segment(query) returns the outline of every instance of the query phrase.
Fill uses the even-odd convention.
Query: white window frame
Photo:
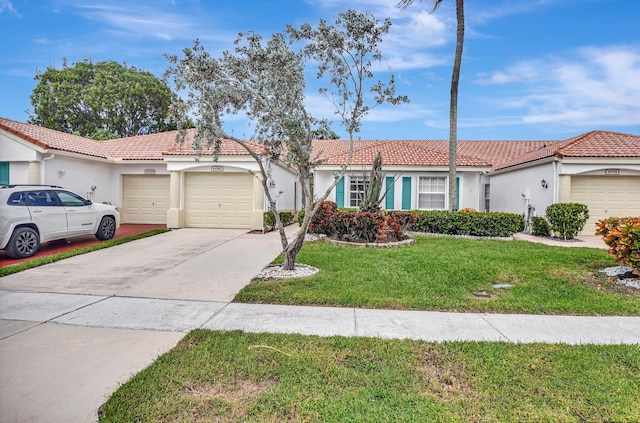
[[[348,207],[352,208],[356,208],[360,206],[361,199],[364,194],[364,190],[367,179],[366,177],[351,175],[349,181],[349,198]]]
[[[448,190],[447,177],[433,176],[419,176],[417,186],[417,208],[423,210],[447,210]],[[432,180],[438,182],[438,186],[434,186],[431,182]],[[433,204],[436,197],[436,201],[442,204]],[[425,184],[426,180],[430,181],[428,185]],[[438,189],[441,184],[441,190]]]

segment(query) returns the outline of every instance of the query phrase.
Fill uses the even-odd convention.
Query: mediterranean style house
[[[256,162],[242,147],[232,141],[223,142],[217,162],[211,150],[198,151],[191,147],[196,130],[189,130],[184,144],[176,144],[176,131],[104,141],[97,141],[0,117],[0,184],[47,184],[63,186],[96,201],[112,203],[120,209],[123,223],[161,223],[170,228],[197,227],[263,229],[263,212],[268,209]],[[640,136],[602,131],[594,131],[562,141],[458,141],[456,208],[544,215],[545,208],[556,202],[578,202],[588,205],[591,217],[583,233],[593,233],[595,221],[604,217],[640,215]],[[444,140],[360,140],[355,142],[352,160],[344,176],[332,191],[329,198],[341,207],[357,207],[367,171],[377,153],[381,154],[388,192],[382,204],[383,208],[399,210],[424,209],[448,209],[448,142]],[[316,140],[313,147],[313,157],[321,162],[314,171],[314,192],[320,195],[329,187],[344,164],[349,150],[349,142],[341,140]],[[300,210],[302,200],[295,171],[279,163],[272,163],[268,185],[281,210]]]

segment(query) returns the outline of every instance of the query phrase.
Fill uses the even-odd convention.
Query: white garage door
[[[584,235],[592,235],[595,231],[595,224],[598,220],[610,217],[640,216],[640,176],[574,176],[571,180],[571,201],[587,205],[590,217],[583,231]]]
[[[124,175],[123,180],[123,208],[121,218],[123,223],[148,224],[166,224],[167,220],[167,212],[169,208],[169,175]]]
[[[234,173],[186,173],[185,201],[186,227],[233,228],[250,228],[253,206],[253,178],[250,174]]]

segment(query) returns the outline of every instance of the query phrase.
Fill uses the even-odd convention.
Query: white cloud
[[[134,34],[152,36],[162,39],[168,39],[181,38],[182,34],[191,32],[189,29],[193,27],[193,23],[189,17],[177,14],[163,12],[158,9],[135,3],[130,4],[126,6],[122,5],[118,6],[104,3],[96,3],[88,4],[84,3],[77,6],[87,18],[94,20],[100,21],[113,28],[124,31],[128,34]]]
[[[504,85],[512,89],[521,88],[522,95],[506,97],[502,100],[504,107],[525,109],[522,119],[523,123],[551,123],[577,126],[584,125],[638,125],[640,113],[640,48],[636,46],[612,46],[610,47],[592,47],[584,48],[561,57],[555,57],[521,63],[504,70],[478,75],[477,83],[485,85]]]
[[[7,12],[19,18],[21,18],[22,17],[18,11],[15,8],[10,0],[0,0],[0,14]]]

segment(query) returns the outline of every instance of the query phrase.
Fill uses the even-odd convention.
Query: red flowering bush
[[[613,255],[617,263],[628,266],[637,271],[640,269],[640,217],[632,217],[618,218],[614,217],[609,219],[599,220],[596,224],[596,235],[602,235],[605,243],[609,246],[609,254]]]
[[[395,225],[398,225],[400,233],[400,237],[404,231],[408,230],[411,226],[418,218],[416,214],[412,212],[408,211],[384,211],[385,215],[391,218],[391,219]],[[395,228],[392,224],[391,226]]]
[[[308,232],[318,234],[330,235],[333,233],[332,220],[338,208],[336,203],[331,201],[323,201],[318,211],[312,218],[308,228]],[[315,207],[315,202],[311,207]]]

